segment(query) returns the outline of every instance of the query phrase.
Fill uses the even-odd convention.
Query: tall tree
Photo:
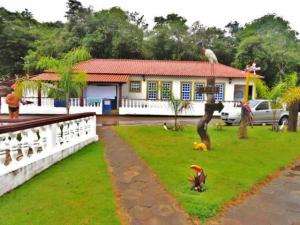
[[[170,14],[165,17],[155,17],[154,21],[156,23],[153,29],[147,36],[147,44],[151,53],[150,58],[157,59],[187,60],[195,59],[195,48],[192,41],[189,36],[188,30],[188,26],[186,24],[186,19],[176,14]]]
[[[18,74],[22,74],[23,70],[23,58],[31,47],[31,45],[36,38],[36,37],[32,32],[39,23],[33,19],[31,13],[27,10],[20,13],[18,12],[14,13],[10,12],[5,9],[1,7],[0,10],[0,76]]]
[[[85,36],[82,40],[82,44],[91,50],[92,57],[99,58],[143,58],[143,49],[144,27],[142,21],[137,22],[137,19],[128,13],[117,7],[112,8],[107,10],[102,10],[93,14],[93,15],[88,21],[85,28],[87,30],[87,34]],[[141,18],[138,20],[142,20]]]
[[[235,49],[236,42],[234,38],[226,35],[226,31],[215,27],[205,27],[199,22],[195,22],[191,27],[190,29],[191,37],[196,44],[200,39],[208,48],[213,49],[214,49],[214,51],[218,57],[218,61],[226,65],[231,65],[234,59]]]
[[[300,43],[297,37],[297,32],[292,29],[287,21],[275,15],[266,15],[248,24],[236,34],[239,42],[237,49],[237,53],[235,57],[234,65],[240,68],[245,68],[245,66],[255,60],[261,67],[261,72],[264,76],[268,86],[272,86],[283,78],[285,74],[295,71],[299,72],[300,66]]]
[[[237,36],[236,35],[242,28],[239,23],[240,22],[234,21],[232,22],[230,22],[224,27],[228,29],[229,34],[233,37]]]
[[[68,11],[67,9],[65,17],[69,20],[68,21],[67,27],[70,31],[72,30],[76,32],[80,33],[83,22],[84,23],[88,16],[90,16],[92,12],[91,8],[85,8],[80,1],[76,0],[68,0],[67,5]]]

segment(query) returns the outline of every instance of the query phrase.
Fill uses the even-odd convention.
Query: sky
[[[118,6],[127,11],[136,11],[145,16],[147,23],[153,26],[153,18],[156,16],[164,16],[170,13],[176,13],[184,17],[188,20],[188,24],[199,21],[206,26],[216,26],[223,29],[228,22],[235,20],[243,24],[269,13],[275,13],[289,21],[292,28],[300,33],[300,0],[253,0],[249,1],[241,0],[159,0],[80,0],[84,6],[91,6],[95,10],[99,10],[109,8],[114,6]],[[38,21],[56,21],[58,20],[65,21],[64,14],[66,10],[66,4],[67,0],[0,0],[0,5],[11,11],[21,11],[26,8],[30,10]]]

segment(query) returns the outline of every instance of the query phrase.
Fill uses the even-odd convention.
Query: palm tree
[[[188,109],[190,106],[190,102],[185,100],[177,99],[172,95],[171,94],[169,102],[170,101],[172,108],[172,109],[174,112],[174,130],[176,130],[176,131],[180,129],[180,126],[178,124],[178,114],[184,110]]]
[[[298,116],[300,101],[300,87],[295,87],[288,89],[283,95],[282,102],[283,102],[288,105],[289,109],[289,116],[288,127],[288,131],[295,132],[297,131],[298,120]]]
[[[51,57],[42,57],[38,63],[38,68],[40,69],[49,70],[55,73],[59,76],[58,81],[49,91],[49,96],[59,99],[64,100],[66,103],[67,114],[71,113],[70,112],[70,96],[80,96],[82,93],[82,89],[86,86],[87,82],[87,75],[82,71],[77,71],[74,67],[78,62],[87,60],[91,58],[89,51],[85,48],[81,47],[73,50],[67,53],[62,57],[60,59],[56,59]]]
[[[296,86],[297,80],[297,75],[296,73],[292,73],[288,75],[281,81],[276,85],[271,88],[268,87],[263,81],[259,79],[255,79],[255,81],[256,91],[259,97],[270,100],[271,104],[271,107],[273,111],[273,123],[272,130],[277,130],[276,117],[277,113],[280,108],[281,110],[283,106],[282,103],[282,98],[285,92],[291,88]]]

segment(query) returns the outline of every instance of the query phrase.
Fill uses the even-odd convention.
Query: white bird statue
[[[198,42],[197,45],[201,48],[202,54],[204,54],[207,58],[210,63],[218,63],[218,62],[217,58],[214,52],[210,49],[206,49],[204,46],[202,41]]]
[[[163,127],[167,132],[169,129],[169,127],[168,129],[166,122],[165,124],[164,122]]]
[[[212,50],[210,49],[205,49],[204,55],[207,57],[210,63],[218,63],[217,57],[216,56]]]

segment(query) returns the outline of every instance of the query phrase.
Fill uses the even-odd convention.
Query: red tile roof
[[[127,82],[129,76],[133,75],[164,76],[200,77],[209,77],[213,76],[221,78],[245,78],[245,72],[238,69],[221,64],[214,64],[214,74],[211,73],[211,64],[207,62],[191,61],[180,61],[158,60],[141,60],[119,59],[92,59],[78,64],[74,67],[79,71],[83,71],[87,73],[89,82]],[[45,72],[32,79],[41,80],[47,80],[54,81],[59,79],[56,74],[49,72]]]
[[[180,61],[158,60],[141,60],[119,59],[94,59],[79,63],[75,68],[79,70],[84,71],[88,73],[101,74],[115,74],[138,75],[154,75],[177,76],[195,76],[206,77],[211,76],[211,64],[207,62],[191,61]],[[214,64],[214,75],[217,77],[224,77],[241,78],[245,77],[245,73],[238,69],[221,64]]]
[[[126,83],[128,80],[129,75],[121,75],[103,74],[88,74],[87,76],[87,80],[88,82],[105,83]],[[36,80],[42,80],[53,81],[57,81],[58,79],[58,75],[54,73],[48,72],[40,74],[39,75],[31,79]]]

